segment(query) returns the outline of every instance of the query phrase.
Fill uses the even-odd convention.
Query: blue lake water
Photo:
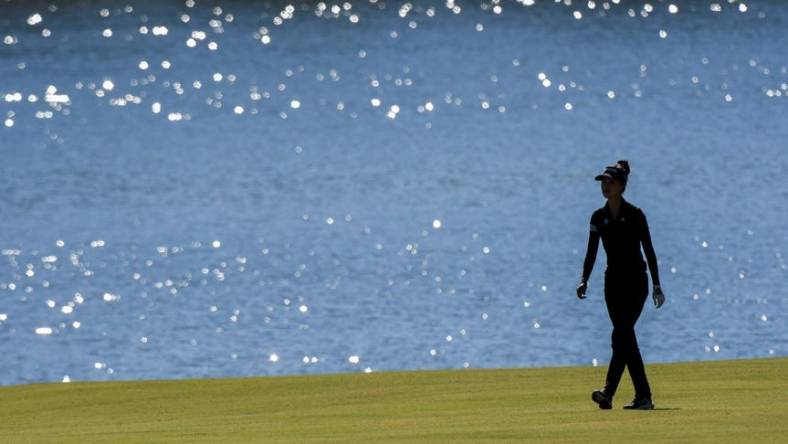
[[[610,326],[601,292],[605,255],[600,247],[587,301],[575,299],[591,213],[604,203],[593,175],[615,159],[629,159],[633,170],[625,197],[647,214],[668,302],[659,311],[647,303],[637,329],[645,362],[779,356],[788,355],[788,224],[788,49],[788,4],[780,1],[382,2],[345,3],[225,2],[0,2],[0,384],[93,380],[206,377],[451,368],[605,365],[610,357]]]

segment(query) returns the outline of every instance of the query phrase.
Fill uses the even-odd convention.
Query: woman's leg
[[[617,298],[606,295],[606,301],[608,312],[613,323],[613,329],[611,337],[612,355],[607,372],[604,390],[607,395],[612,398],[615,394],[621,378],[623,374],[627,360],[627,353],[623,342],[625,323],[622,316],[623,312]]]
[[[626,352],[626,365],[629,371],[635,390],[635,398],[639,399],[644,398],[651,399],[651,393],[649,384],[646,375],[643,360],[637,342],[634,327],[641,313],[648,295],[647,290],[648,283],[645,279],[645,290],[642,296],[632,298],[634,303],[630,308],[631,324],[631,328],[626,330],[626,334],[624,339]]]
[[[634,279],[620,276],[606,276],[605,285],[605,299],[609,315],[613,325],[613,331],[611,336],[612,356],[608,369],[605,387],[605,391],[611,398],[615,394],[625,367],[628,367],[636,392],[636,397],[650,397],[651,395],[643,363],[636,340],[634,326],[642,311],[647,295],[647,278],[644,282],[638,274]]]
[[[610,275],[606,270],[604,287],[606,307],[613,326],[611,338],[612,356],[610,360],[606,377],[604,391],[611,399],[615,394],[626,365],[626,351],[623,346],[622,337],[623,330],[626,324],[625,316],[626,312],[623,306],[624,299],[621,293],[621,286],[620,278]]]

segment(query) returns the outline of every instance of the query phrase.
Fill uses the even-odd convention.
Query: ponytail
[[[628,181],[628,176],[630,172],[630,168],[629,164],[627,160],[618,160],[616,164],[616,166],[626,173],[625,174],[622,178],[622,185],[623,183],[622,193],[626,190],[626,186]]]

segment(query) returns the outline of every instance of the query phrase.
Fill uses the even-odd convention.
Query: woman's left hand
[[[654,302],[655,306],[657,309],[661,307],[664,303],[665,301],[665,297],[660,287],[661,286],[654,286],[652,293],[652,295]]]

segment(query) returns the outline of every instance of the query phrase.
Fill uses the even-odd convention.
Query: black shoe
[[[612,398],[603,390],[595,390],[592,394],[592,400],[598,404],[600,409],[612,409]]]
[[[622,408],[627,409],[650,410],[654,409],[654,404],[650,398],[636,398],[630,403],[627,404]]]

